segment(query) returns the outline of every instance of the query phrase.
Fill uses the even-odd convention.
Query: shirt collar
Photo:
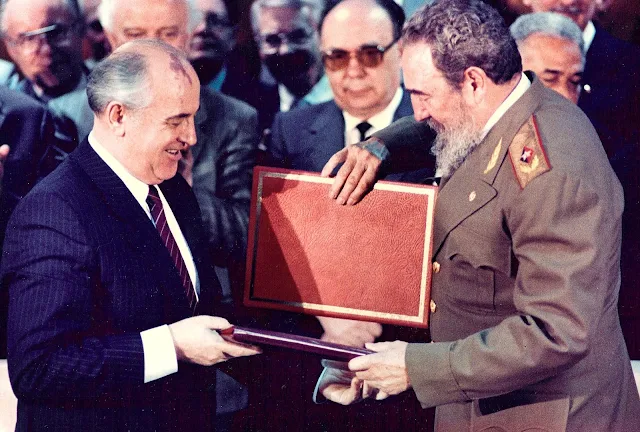
[[[367,121],[372,127],[367,135],[371,134],[390,125],[393,121],[393,117],[401,102],[403,93],[402,89],[398,88],[390,102],[383,110],[367,119],[363,119],[353,116],[346,111],[342,111],[345,123],[345,131],[352,131],[360,122]]]
[[[587,53],[594,39],[596,33],[596,29],[595,26],[592,21],[589,21],[586,26],[583,32],[584,50],[585,54]]]
[[[227,70],[226,65],[223,65],[223,66],[216,76],[207,84],[207,87],[211,89],[216,91],[221,92],[223,86],[226,79],[227,74]]]
[[[31,87],[35,95],[38,99],[44,103],[48,103],[50,100],[55,99],[45,94],[41,88],[30,81],[26,80]],[[86,88],[88,80],[87,79],[87,75],[83,70],[80,77],[80,78],[76,86],[71,90],[66,94],[68,94],[77,90]]]
[[[98,155],[121,180],[144,209],[148,209],[146,202],[149,189],[149,185],[136,178],[104,147],[99,143],[91,131],[88,137],[89,144]]]
[[[501,118],[506,112],[527,90],[530,86],[531,82],[527,76],[522,72],[521,78],[516,86],[508,96],[490,117],[483,129],[482,136],[482,140],[488,134],[491,129]]]

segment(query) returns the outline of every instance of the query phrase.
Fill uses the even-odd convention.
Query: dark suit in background
[[[0,145],[9,144],[11,151],[5,163],[0,200],[0,263],[2,259],[2,244],[9,217],[20,199],[28,193],[36,182],[52,171],[61,161],[70,149],[64,145],[68,142],[56,139],[53,120],[45,107],[25,95],[0,85]],[[6,291],[0,291],[0,358],[6,358],[6,312],[8,298]]]
[[[590,85],[590,92],[583,91],[577,104],[586,113],[599,135],[612,166],[622,184],[625,195],[625,209],[623,215],[623,229],[621,267],[622,279],[619,305],[622,326],[631,359],[640,359],[640,277],[636,268],[640,257],[640,183],[640,176],[637,164],[640,159],[640,57],[640,48],[612,36],[600,27],[596,25],[596,34],[587,54],[583,80],[583,85]]]
[[[337,152],[344,148],[345,138],[345,125],[342,111],[333,100],[321,104],[309,106],[288,112],[277,114],[272,129],[272,137],[268,150],[270,164],[278,167],[309,171],[320,172],[329,159]],[[424,165],[416,167],[411,167],[411,172],[391,174],[385,178],[389,180],[417,182],[433,174],[435,161],[433,157],[429,157],[429,147],[425,145],[421,155],[415,160],[420,160]],[[408,93],[403,91],[402,99],[393,116],[394,121],[406,116],[413,116],[413,111]]]
[[[143,385],[144,361],[140,331],[188,318],[191,314],[177,269],[151,221],[125,185],[85,141],[55,172],[39,183],[15,210],[7,237],[2,272],[2,288],[10,287],[9,362],[13,389],[19,399],[17,430],[57,430],[55,426],[66,425],[68,430],[97,431],[131,430],[142,431],[169,430],[202,430],[213,423],[215,392],[209,390],[215,383],[215,370],[180,362],[179,372]],[[219,288],[208,258],[204,232],[195,197],[182,177],[177,176],[160,184],[192,253],[201,284],[200,299],[195,313],[214,313],[214,294]]]

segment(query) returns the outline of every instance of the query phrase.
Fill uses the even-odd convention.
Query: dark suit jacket
[[[597,25],[595,37],[587,54],[583,82],[591,87],[591,93],[582,92],[578,104],[588,116],[599,135],[612,166],[623,186],[625,195],[625,210],[623,216],[623,231],[621,264],[622,280],[619,306],[622,324],[631,358],[640,360],[640,340],[637,336],[640,332],[640,277],[636,268],[640,257],[640,181],[640,175],[637,164],[640,159],[640,128],[638,122],[640,118],[640,48],[614,37]]]
[[[191,316],[178,273],[168,252],[146,214],[124,184],[85,141],[57,170],[41,182],[17,207],[10,222],[2,271],[2,287],[10,292],[8,339],[10,379],[19,401],[17,430],[149,430],[201,430],[210,424],[215,411],[214,391],[208,391],[215,382],[215,369],[180,363],[177,373],[147,384],[143,383],[144,364],[141,331]],[[202,285],[196,313],[214,313],[214,294],[219,287],[207,258],[204,232],[195,197],[182,177],[178,175],[160,186],[170,204],[192,252]]]
[[[252,170],[255,164],[258,141],[257,114],[253,108],[242,102],[205,87],[201,87],[200,108],[196,115],[197,144],[192,148],[194,162],[193,171],[193,190],[200,206],[213,259],[218,266],[227,266],[230,260],[244,262],[247,237],[248,214],[251,196]]]
[[[0,200],[0,263],[2,259],[2,245],[9,217],[20,199],[34,186],[36,182],[51,172],[61,161],[67,149],[65,143],[57,139],[52,118],[45,107],[25,95],[0,85],[0,144],[8,144],[11,148],[9,156],[5,163]],[[7,299],[6,291],[0,291],[0,358],[6,358],[6,327]]]
[[[621,189],[592,126],[582,112],[565,99],[546,88],[536,79],[529,90],[509,109],[467,159],[440,188],[434,221],[433,260],[440,263],[432,278],[430,328],[434,344],[410,344],[406,355],[407,369],[415,394],[424,407],[436,406],[437,431],[482,430],[491,424],[512,431],[547,429],[553,424],[566,420],[566,431],[637,431],[640,402],[620,328],[616,306],[619,287],[620,223],[623,205]],[[533,148],[536,134],[545,150],[535,152],[537,162],[520,163],[523,147],[516,147],[514,136],[524,130],[524,144]],[[532,178],[522,187],[515,173],[526,174],[542,163],[547,159],[551,169]],[[378,135],[392,151],[397,135],[381,130]],[[404,132],[420,132],[412,120]],[[535,132],[530,122],[534,115],[536,123]],[[413,141],[406,134],[401,141]]]
[[[321,104],[309,106],[284,113],[277,113],[272,129],[272,138],[268,148],[270,164],[278,167],[317,172],[321,171],[328,160],[337,152],[344,148],[345,125],[342,111],[333,100]],[[424,155],[430,154],[426,145],[419,158],[424,165],[411,168],[426,168],[425,172],[418,175],[405,173],[395,173],[389,179],[410,181],[432,175],[433,159],[425,159]],[[394,120],[407,116],[414,115],[408,93],[403,92],[402,100],[394,115]]]

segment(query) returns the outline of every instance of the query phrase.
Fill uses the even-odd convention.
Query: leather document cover
[[[251,344],[261,344],[275,346],[307,352],[319,355],[326,359],[334,360],[338,362],[347,362],[353,358],[360,356],[374,353],[375,352],[364,348],[358,348],[324,341],[315,338],[293,335],[285,333],[234,326],[220,331],[223,338],[230,341]],[[343,367],[345,366],[333,363],[334,366]]]
[[[379,181],[360,203],[353,206],[341,206],[327,196],[333,179],[321,177],[315,173],[259,167],[254,168],[252,202],[250,216],[244,303],[248,306],[277,309],[304,313],[417,327],[427,327],[431,274],[432,227],[437,187]]]

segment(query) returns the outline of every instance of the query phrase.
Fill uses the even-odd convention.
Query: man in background
[[[71,151],[91,128],[91,116],[82,117],[83,111],[78,109],[77,99],[68,96],[76,90],[83,91],[86,86],[88,70],[85,66],[82,57],[82,38],[85,31],[76,0],[1,0],[0,5],[0,28],[9,56],[14,63],[0,61],[0,83],[26,94],[46,105],[61,119],[57,125],[59,138],[68,141],[65,151]]]
[[[319,25],[325,5],[324,0],[257,0],[251,6],[251,21],[255,39],[259,48],[260,56],[266,67],[263,75],[262,108],[260,112],[260,125],[270,129],[275,113],[311,104],[326,102],[333,97],[328,81],[323,71],[319,42]]]
[[[510,32],[516,41],[523,63],[523,70],[532,70],[545,85],[577,104],[581,89],[581,84],[585,59],[583,48],[584,44],[580,28],[571,20],[563,15],[551,12],[540,12],[520,16],[510,27]]]

